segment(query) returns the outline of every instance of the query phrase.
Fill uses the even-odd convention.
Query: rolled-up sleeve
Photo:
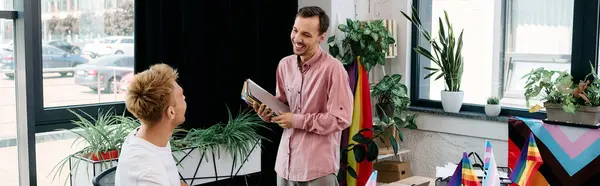
[[[340,62],[339,65],[333,65],[330,74],[327,101],[326,112],[322,113],[316,113],[294,114],[292,124],[293,128],[306,130],[306,131],[324,135],[339,131],[341,131],[350,126],[352,117],[353,105],[353,95],[350,89],[348,79],[348,75]]]
[[[285,59],[283,59],[279,64],[277,69],[276,76],[276,96],[274,96],[282,102],[287,104],[288,101],[285,93],[284,70],[283,66],[285,65]]]

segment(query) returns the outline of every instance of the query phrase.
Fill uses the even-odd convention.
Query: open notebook
[[[257,103],[258,104],[265,104],[269,108],[275,113],[279,113],[290,112],[289,106],[281,102],[281,101],[258,85],[248,78],[244,83],[242,90],[241,98],[249,104]]]

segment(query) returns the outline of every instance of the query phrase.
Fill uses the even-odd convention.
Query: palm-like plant
[[[431,35],[422,25],[417,11],[413,6],[412,18],[404,12],[401,12],[405,17],[415,25],[423,37],[428,41],[432,48],[433,53],[429,50],[418,45],[414,50],[418,53],[429,59],[438,66],[436,67],[423,67],[432,72],[424,77],[426,79],[431,77],[436,74],[439,75],[434,79],[437,80],[444,76],[445,84],[447,85],[448,91],[455,92],[460,91],[461,80],[463,71],[462,47],[463,43],[463,30],[457,39],[455,36],[451,23],[450,24],[448,13],[444,11],[446,27],[444,26],[441,16],[439,19],[439,31],[437,40],[431,36]]]
[[[219,152],[220,148],[225,148],[231,155],[231,157],[234,157],[233,164],[235,167],[240,161],[243,165],[243,160],[252,150],[252,142],[256,142],[259,140],[269,140],[258,134],[258,128],[266,128],[263,121],[254,113],[250,112],[250,110],[240,111],[236,117],[233,117],[231,111],[227,108],[229,115],[229,121],[225,124],[219,123],[205,129],[191,129],[181,143],[189,147],[196,147],[201,152],[210,152],[208,151]]]
[[[95,162],[100,162],[102,166],[113,167],[112,160],[117,158],[125,138],[129,133],[141,124],[135,119],[124,115],[118,116],[114,115],[114,111],[110,109],[106,112],[99,110],[96,118],[80,110],[81,114],[72,110],[68,110],[77,117],[77,120],[73,120],[72,123],[77,126],[72,129],[60,129],[64,131],[68,131],[77,135],[77,139],[72,143],[72,147],[78,145],[85,145],[81,150],[74,154],[66,157],[62,160],[52,169],[51,174],[54,173],[53,179],[60,175],[65,166],[69,164],[69,160],[74,157],[78,157],[73,163],[71,172],[76,172],[79,162],[83,159],[88,159]]]

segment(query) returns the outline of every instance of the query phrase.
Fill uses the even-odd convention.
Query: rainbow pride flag
[[[531,132],[529,136],[528,144],[523,146],[518,159],[514,168],[512,169],[513,171],[510,176],[511,181],[521,186],[529,186],[529,181],[532,175],[532,173],[537,171],[539,167],[543,164],[543,161],[533,135]]]
[[[359,132],[361,129],[368,128],[372,129],[373,125],[372,120],[372,115],[371,102],[370,89],[367,72],[360,62],[360,57],[351,65],[349,71],[348,69],[350,86],[354,94],[354,100],[352,122],[351,126],[343,132],[341,143],[342,147],[350,143],[358,143],[352,140],[352,136]],[[355,170],[357,174],[357,179],[354,178],[346,171],[345,183],[343,182],[339,185],[346,186],[365,186],[372,172],[372,163],[365,160],[359,163],[355,160],[353,151],[349,151],[346,153],[347,157],[347,162],[341,162],[341,169],[346,170],[344,164],[345,164]],[[370,132],[364,132],[365,137],[372,138],[372,133]]]
[[[481,186],[481,185],[474,171],[466,152],[463,152],[463,157],[449,181],[447,186]]]

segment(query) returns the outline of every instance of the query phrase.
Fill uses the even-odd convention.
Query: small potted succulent
[[[490,97],[487,99],[487,103],[485,106],[485,111],[486,115],[491,116],[497,116],[500,114],[501,110],[501,106],[499,103],[499,99],[496,97]]]

